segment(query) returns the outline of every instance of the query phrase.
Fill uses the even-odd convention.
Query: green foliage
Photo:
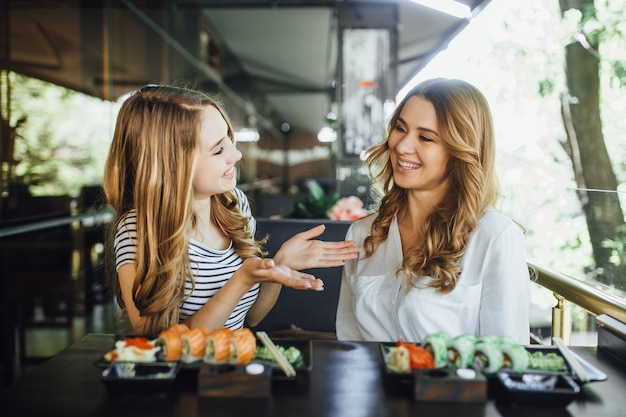
[[[10,125],[16,126],[16,136],[14,154],[15,164],[13,177],[9,179],[9,186],[26,186],[32,195],[78,195],[82,186],[101,183],[104,160],[112,137],[113,121],[117,105],[58,86],[12,72],[10,76],[12,88],[11,102],[12,110]]]
[[[304,198],[295,201],[293,213],[289,216],[292,218],[306,218],[313,219],[328,218],[327,214],[329,210],[339,199],[339,194],[336,192],[329,196],[327,196],[320,184],[315,181],[311,181],[308,183],[310,195]]]
[[[553,81],[549,79],[544,79],[539,81],[539,95],[542,97],[546,97],[551,95],[554,94],[555,86]]]
[[[612,81],[616,82],[619,88],[626,88],[626,67],[623,62],[619,61],[615,61],[610,63],[613,73],[613,77]]]
[[[592,53],[597,56],[611,80],[621,87],[626,87],[626,73],[623,62],[626,58],[624,44],[626,40],[626,4],[623,0],[615,1],[599,1],[595,0],[594,5],[588,5],[582,8],[582,11],[572,9],[566,12],[561,26],[563,34],[564,45],[574,42],[579,42]]]
[[[606,239],[603,243],[603,247],[612,249],[612,254],[610,258],[611,263],[617,266],[622,265],[626,265],[626,224],[623,224],[617,229],[615,239]]]

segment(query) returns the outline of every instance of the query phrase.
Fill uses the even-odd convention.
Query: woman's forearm
[[[212,330],[223,326],[237,306],[242,297],[249,291],[251,287],[240,275],[245,273],[239,268],[222,288],[217,291],[212,298],[207,301],[204,306],[191,316],[184,321],[189,327],[198,327],[202,326]]]
[[[269,312],[275,304],[279,296],[282,286],[283,285],[276,283],[266,282],[261,284],[259,296],[247,314],[246,323],[250,326],[256,326]]]

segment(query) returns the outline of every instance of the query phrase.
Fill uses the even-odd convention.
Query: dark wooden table
[[[268,401],[249,405],[245,401],[237,402],[236,407],[206,406],[198,401],[197,391],[189,379],[168,394],[156,395],[116,395],[109,393],[100,379],[101,369],[94,365],[102,355],[113,343],[114,335],[89,334],[51,359],[18,378],[3,395],[1,416],[116,416],[154,416],[231,416],[235,415],[264,416],[360,417],[365,416],[514,416],[626,416],[626,373],[605,358],[597,356],[593,348],[573,348],[579,355],[609,376],[607,380],[586,384],[580,398],[566,407],[539,407],[502,404],[493,400],[479,404],[424,403],[413,401],[406,386],[389,384],[385,376],[379,344],[329,341],[323,340],[313,341],[313,366],[306,382],[292,383],[282,382],[272,385],[272,396]]]

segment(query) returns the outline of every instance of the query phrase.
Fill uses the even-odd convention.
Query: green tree
[[[112,137],[113,125],[117,105],[58,86],[15,73],[10,73],[11,86],[11,126],[17,125],[13,157],[16,161],[12,176],[8,179],[9,187],[25,186],[32,195],[77,195],[83,185],[101,184],[104,159]]]
[[[613,26],[607,26],[598,19],[594,0],[560,0],[559,4],[564,18],[575,21],[574,29],[565,49],[565,69],[567,85],[567,91],[562,98],[562,117],[567,139],[565,146],[572,163],[579,198],[585,215],[596,266],[596,279],[607,284],[612,284],[619,288],[626,288],[626,273],[625,265],[612,262],[613,249],[605,242],[617,240],[617,234],[624,222],[624,218],[617,192],[618,183],[604,139],[600,109],[600,95],[601,87],[600,64],[611,65],[608,59],[603,60],[600,51],[601,38],[612,32]],[[623,64],[613,63],[617,75],[623,72]],[[597,192],[588,190],[605,190],[605,192]]]

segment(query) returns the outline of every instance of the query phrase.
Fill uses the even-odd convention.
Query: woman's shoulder
[[[511,231],[515,233],[523,234],[524,230],[522,226],[500,211],[494,208],[490,208],[479,220],[476,230],[477,234],[487,234],[496,237],[507,231]]]
[[[128,229],[135,230],[137,222],[137,213],[135,208],[126,213],[120,216],[117,222],[117,229]]]
[[[251,210],[250,205],[246,194],[242,190],[238,188],[233,188],[233,192],[237,200],[237,205],[241,213],[246,217],[250,216]]]
[[[247,197],[245,193],[240,189],[235,187],[232,191],[235,195],[237,199],[239,202],[243,201],[247,201]]]
[[[370,234],[371,228],[373,222],[376,217],[376,213],[371,213],[371,214],[356,220],[351,224],[348,233],[355,238],[360,236],[363,238]]]
[[[365,228],[369,229],[371,226],[376,217],[376,213],[371,213],[369,214],[356,220],[352,223],[352,227],[359,228]]]

